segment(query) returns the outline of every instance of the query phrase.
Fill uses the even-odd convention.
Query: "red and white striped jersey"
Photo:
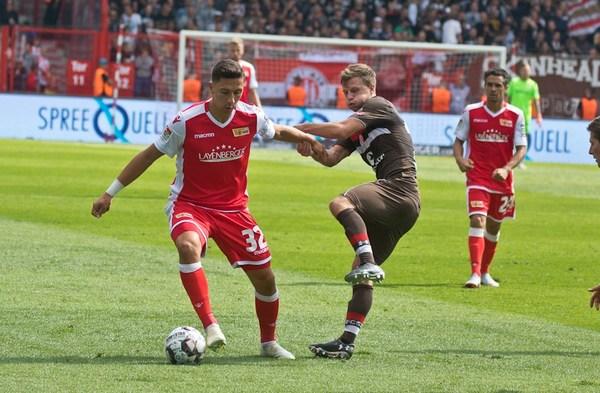
[[[474,162],[474,168],[466,172],[467,180],[467,188],[479,188],[493,193],[514,194],[513,175],[511,171],[505,181],[501,182],[492,178],[493,171],[506,165],[514,155],[515,146],[527,146],[527,141],[524,129],[524,117],[522,111],[514,106],[505,103],[500,111],[492,113],[483,101],[466,107],[455,131],[456,138],[467,143],[465,156]]]
[[[244,60],[239,60],[239,63],[245,75],[243,91],[240,100],[245,103],[249,103],[248,99],[249,95],[249,89],[258,89],[258,84],[257,80],[255,67],[250,63]]]
[[[165,128],[162,135],[153,143],[158,150],[170,157],[176,156],[176,176],[171,186],[170,201],[181,200],[203,207],[223,211],[239,211],[246,208],[248,199],[247,188],[247,171],[251,142],[256,133],[267,139],[273,138],[276,129],[260,108],[239,102],[227,121],[222,123],[213,117],[209,110],[211,99],[193,105],[180,112]]]

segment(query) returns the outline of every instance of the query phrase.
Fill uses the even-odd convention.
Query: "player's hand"
[[[311,145],[310,143],[306,141],[307,142],[302,142],[297,144],[296,149],[299,154],[305,157],[307,157],[311,155],[312,151]]]
[[[592,308],[596,308],[596,310],[600,310],[600,284],[595,287],[587,290],[590,292],[592,292],[592,296],[590,300],[590,307]]]
[[[112,198],[109,194],[105,193],[97,199],[93,204],[92,208],[91,213],[94,217],[99,218],[105,213],[109,211],[112,199]]]
[[[501,167],[503,168],[498,168],[493,171],[492,176],[495,180],[500,181],[505,181],[508,176],[510,172],[510,170],[505,167]]]
[[[319,157],[323,156],[325,153],[325,147],[321,143],[314,139],[310,142],[310,146],[313,154]]]
[[[474,162],[470,159],[459,158],[456,162],[461,172],[466,172],[474,168]]]

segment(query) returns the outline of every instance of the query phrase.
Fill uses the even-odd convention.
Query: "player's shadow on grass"
[[[383,288],[411,288],[409,287],[418,288],[440,287],[451,288],[463,288],[463,284],[452,283],[446,282],[448,283],[384,283],[380,286]]]
[[[292,282],[284,283],[278,282],[277,285],[279,287],[291,286],[289,287],[299,286],[303,287],[304,286],[338,286],[349,287],[351,286],[347,283],[343,281],[339,282],[334,282],[312,281],[304,281],[302,282]]]
[[[409,355],[427,355],[438,354],[447,355],[451,354],[462,355],[477,355],[493,359],[500,359],[504,357],[517,356],[556,356],[579,357],[591,357],[595,358],[600,356],[600,352],[596,351],[591,352],[575,351],[560,351],[556,350],[538,351],[503,351],[481,350],[469,350],[450,349],[446,350],[422,350],[414,351],[392,350],[388,352]]]
[[[124,365],[161,365],[170,366],[164,357],[156,356],[53,356],[47,356],[43,357],[0,357],[0,364],[71,364],[75,365],[90,364],[94,364],[109,365],[113,364]],[[246,356],[222,356],[218,357],[208,356],[203,359],[201,364],[222,365],[231,365],[254,364],[262,362],[278,363],[272,359],[254,355]],[[282,364],[290,362],[278,362]]]

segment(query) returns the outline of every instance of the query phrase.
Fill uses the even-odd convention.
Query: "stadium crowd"
[[[297,1],[267,0],[161,0],[113,0],[110,4],[110,30],[117,31],[121,22],[125,24],[128,32],[135,33],[151,29],[173,30],[190,29],[230,32],[382,40],[500,45],[510,48],[512,53],[522,54],[527,53],[581,55],[597,57],[600,50],[600,33],[574,37],[568,35],[567,2],[554,0],[510,1],[490,0],[438,1],[422,0],[339,0],[329,1],[319,0]]]

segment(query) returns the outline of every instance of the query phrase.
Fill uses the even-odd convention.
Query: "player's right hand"
[[[110,195],[105,192],[105,193],[98,198],[93,204],[92,208],[91,213],[94,217],[99,218],[110,209],[112,198]]]
[[[470,159],[465,159],[461,158],[457,160],[457,164],[461,172],[466,172],[474,168],[474,162]]]
[[[302,143],[298,143],[296,148],[297,152],[303,156],[307,157],[311,155],[312,151],[311,144],[308,142],[300,142]]]

